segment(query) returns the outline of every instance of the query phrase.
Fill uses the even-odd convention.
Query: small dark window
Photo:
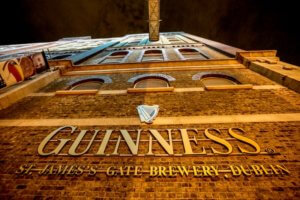
[[[70,56],[72,56],[72,54],[66,54],[64,55],[59,55],[52,58],[50,59],[62,59],[66,58]]]
[[[184,58],[184,59],[189,60],[203,60],[208,58],[202,54],[198,51],[192,48],[181,48],[183,49],[179,49],[179,51]]]
[[[161,50],[146,50],[144,53],[144,55],[142,61],[144,62],[151,61],[149,62],[154,61],[163,61],[164,59],[163,55]]]

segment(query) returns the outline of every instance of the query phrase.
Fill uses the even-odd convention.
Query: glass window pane
[[[102,84],[100,81],[90,81],[82,83],[81,83],[77,85],[76,85],[72,88],[70,89],[73,90],[99,90]]]
[[[201,79],[202,83],[206,86],[210,86],[225,85],[234,85],[238,84],[233,81],[225,78],[217,77],[208,77],[206,78]]]
[[[135,88],[150,88],[163,87],[167,87],[169,86],[167,81],[161,79],[149,78],[150,79],[146,79],[139,81],[135,84]]]

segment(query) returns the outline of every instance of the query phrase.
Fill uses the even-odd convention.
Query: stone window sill
[[[158,88],[129,88],[127,89],[127,93],[145,93],[160,92],[172,92],[174,91],[174,87],[160,87]]]
[[[251,84],[243,84],[241,85],[228,85],[212,86],[205,86],[205,90],[211,91],[212,90],[235,90],[248,89],[252,89],[253,87],[253,85]]]
[[[95,95],[100,91],[98,90],[58,90],[60,91],[56,91],[55,94],[55,95],[59,96],[68,95]]]

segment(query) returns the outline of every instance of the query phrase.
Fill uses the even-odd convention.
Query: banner
[[[49,67],[49,66],[46,58],[44,52],[40,52],[42,53],[37,53],[32,55],[26,56],[20,58],[16,58],[1,62],[0,63],[0,88],[7,87],[23,81],[31,77],[36,74],[40,73],[50,68]]]

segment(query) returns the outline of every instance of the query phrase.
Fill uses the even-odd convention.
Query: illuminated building
[[[150,42],[147,34],[127,35],[123,37],[102,39],[80,38],[67,38],[54,42],[24,45],[0,46],[2,67],[11,67],[9,72],[16,73],[22,59],[15,60],[16,64],[6,62],[20,57],[33,58],[26,56],[43,51],[48,59],[50,70],[33,73],[9,86],[4,85],[7,79],[3,78],[0,93],[0,155],[1,199],[19,198],[24,199],[45,198],[101,198],[136,199],[154,198],[189,199],[296,199],[299,194],[299,132],[300,128],[299,83],[299,68],[279,60],[274,50],[258,51],[246,51],[182,32],[161,33],[158,41]]]

